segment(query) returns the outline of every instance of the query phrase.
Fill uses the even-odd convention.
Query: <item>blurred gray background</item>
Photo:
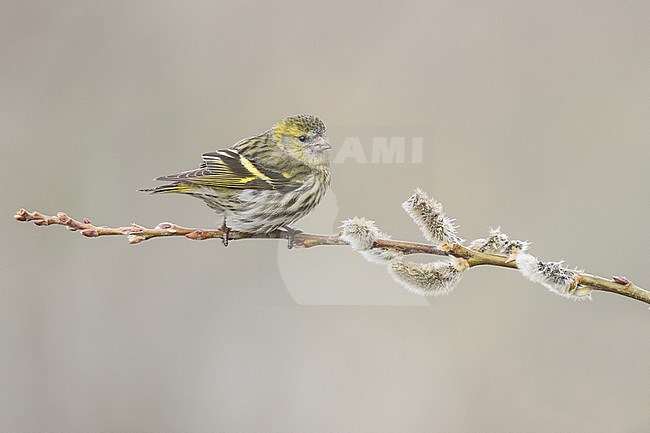
[[[571,1],[287,2],[7,1],[0,2],[1,161],[0,336],[0,432],[272,432],[646,432],[650,430],[650,314],[646,305],[613,294],[595,293],[593,302],[575,303],[553,295],[508,270],[481,268],[470,271],[452,295],[427,301],[406,293],[378,266],[371,265],[343,247],[288,252],[278,241],[235,242],[226,250],[218,243],[166,238],[130,247],[123,238],[86,239],[57,227],[44,229],[13,222],[12,215],[20,207],[52,213],[61,210],[99,224],[120,225],[136,222],[152,226],[165,219],[189,226],[215,226],[217,218],[202,202],[183,197],[146,197],[135,190],[153,185],[152,177],[196,166],[203,152],[225,147],[291,114],[308,111],[325,120],[334,146],[355,135],[370,153],[372,136],[424,137],[423,161],[419,164],[362,164],[350,159],[334,165],[332,191],[323,205],[297,226],[324,233],[334,232],[340,220],[357,215],[370,217],[396,238],[420,240],[419,232],[399,207],[417,185],[432,193],[460,223],[462,236],[472,240],[498,224],[510,235],[533,241],[532,252],[544,259],[561,259],[603,276],[622,274],[648,288],[650,116],[650,7],[647,1]]]

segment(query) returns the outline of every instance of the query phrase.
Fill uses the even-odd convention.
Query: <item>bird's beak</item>
[[[321,137],[319,137],[319,138],[316,142],[315,141],[313,146],[320,150],[328,150],[332,148],[331,144],[328,141]]]

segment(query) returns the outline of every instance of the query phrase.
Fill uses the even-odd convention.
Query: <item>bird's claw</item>
[[[286,231],[288,244],[287,245],[288,249],[292,249],[294,244],[294,236],[297,234],[303,233],[303,231],[299,229],[296,229],[288,226],[283,228]]]
[[[226,218],[224,217],[223,223],[220,229],[221,230],[222,240],[224,247],[227,247],[229,244],[229,234],[231,229],[227,226],[226,222]]]

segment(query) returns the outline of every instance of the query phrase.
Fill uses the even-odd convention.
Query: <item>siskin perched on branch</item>
[[[330,149],[325,126],[321,120],[311,115],[296,115],[284,119],[263,133],[240,141],[227,149],[202,154],[203,161],[198,169],[159,177],[154,180],[171,182],[152,189],[141,190],[152,194],[167,193],[186,194],[200,199],[224,218],[222,228],[225,234],[223,243],[227,244],[227,233],[229,229],[252,233],[267,233],[282,227],[293,234],[294,229],[288,226],[312,211],[322,199],[330,184]]]

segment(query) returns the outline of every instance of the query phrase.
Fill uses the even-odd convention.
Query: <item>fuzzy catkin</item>
[[[370,249],[374,243],[380,236],[382,234],[378,227],[375,224],[375,222],[362,217],[355,217],[344,221],[340,227],[342,230],[341,237],[344,241],[348,242],[352,249],[356,251],[362,251]]]
[[[555,294],[574,300],[580,300],[591,299],[590,294],[592,290],[583,286],[579,286],[579,279],[580,271],[562,266],[562,262],[544,262],[529,254],[525,253],[520,253],[516,255],[516,263],[519,270],[524,276],[531,281],[542,285]]]
[[[436,296],[450,293],[460,280],[465,269],[467,269],[467,262],[462,259],[451,258],[450,260],[423,264],[400,260],[393,260],[389,263],[388,268],[390,274],[396,282],[406,288],[409,292],[423,296]]]
[[[457,227],[454,223],[454,220],[448,217],[444,214],[442,204],[429,197],[425,192],[420,189],[416,189],[414,194],[406,201],[403,203],[402,207],[418,226],[427,240],[438,246],[445,244],[461,243],[462,239],[457,234]]]
[[[498,227],[495,229],[490,229],[490,234],[487,238],[477,239],[471,242],[468,248],[484,253],[511,255],[517,253],[526,251],[530,244],[528,241],[524,241],[511,239]]]
[[[372,247],[376,240],[381,239],[390,239],[390,236],[384,233],[376,226],[374,221],[363,218],[356,217],[343,221],[341,226],[342,230],[341,237],[344,241],[348,242],[353,250],[357,251],[369,262],[377,264],[384,264],[388,261],[404,256],[403,252],[395,249],[383,247]]]

